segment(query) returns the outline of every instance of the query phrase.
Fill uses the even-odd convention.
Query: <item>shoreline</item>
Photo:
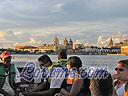
[[[73,54],[69,53],[71,54],[68,53],[67,55],[91,55],[104,56],[128,56],[128,55],[124,54],[85,54],[77,53]],[[34,54],[35,53],[31,54],[11,54],[14,55],[40,55],[44,54],[51,55],[58,55],[56,54],[43,53],[37,54],[38,53]]]

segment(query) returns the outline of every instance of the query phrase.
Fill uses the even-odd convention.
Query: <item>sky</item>
[[[47,43],[51,43],[55,36],[59,37],[60,42],[62,42],[64,38],[70,39],[71,37],[73,41],[79,41],[85,44],[97,44],[97,40],[100,43],[107,42],[101,38],[106,38],[106,41],[109,37],[113,37],[115,42],[117,43],[124,39],[128,37],[128,10],[127,12],[128,6],[128,0],[0,0],[0,47],[13,47],[17,45],[29,45],[38,46]]]

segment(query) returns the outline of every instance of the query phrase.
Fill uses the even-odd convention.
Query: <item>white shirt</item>
[[[124,96],[125,86],[126,83],[124,84],[116,90],[116,94],[119,96]]]
[[[64,79],[51,79],[50,88],[61,88],[62,83]]]

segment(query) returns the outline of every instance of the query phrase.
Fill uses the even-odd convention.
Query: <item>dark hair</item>
[[[122,64],[122,66],[128,69],[128,59],[124,60],[120,60],[118,63]]]
[[[111,75],[111,74],[104,70],[102,70],[103,73],[103,71],[108,73],[108,77],[106,78],[101,78],[97,79],[99,78],[95,79],[97,78],[92,78],[90,84],[91,82],[91,89],[96,96],[114,96],[112,95],[113,93],[113,84],[112,86],[113,81]],[[100,73],[99,75],[101,75]]]
[[[38,58],[38,61],[46,62],[44,63],[50,62],[51,65],[52,63],[52,62],[50,58],[47,54],[46,54],[42,55],[42,56]]]
[[[67,59],[67,54],[66,50],[63,49],[58,52],[58,57],[62,59]]]
[[[70,64],[71,68],[76,67],[78,70],[81,66],[82,68],[82,62],[80,58],[76,56],[71,56],[73,57],[69,57],[68,62]]]

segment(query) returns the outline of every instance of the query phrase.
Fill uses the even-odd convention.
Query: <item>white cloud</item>
[[[103,46],[107,47],[109,43],[111,38],[112,38],[114,44],[117,43],[124,42],[122,41],[128,39],[128,34],[124,33],[123,35],[121,32],[116,32],[108,36],[103,35],[99,36],[98,40],[97,41],[97,45],[101,47]]]
[[[77,40],[73,43],[76,44],[81,44],[83,43],[79,40]]]
[[[39,41],[43,42],[44,43],[51,42],[55,35],[56,35],[60,38],[61,42],[65,37],[69,38],[73,38],[74,41],[78,39],[81,39],[81,41],[87,41],[90,43],[96,43],[97,39],[101,32],[108,36],[112,34],[120,31],[123,34],[128,31],[128,12],[127,14],[128,5],[127,7],[128,1],[126,0],[118,0],[120,1],[114,0],[78,0],[80,1],[74,0],[54,0],[54,2],[47,0],[19,0],[21,1],[15,0],[1,0],[0,7],[0,36],[0,40],[4,40],[8,42],[8,38],[10,38],[9,41],[13,42],[22,43],[28,42],[29,44],[33,42],[33,44]],[[121,40],[116,37],[115,42],[119,42]],[[11,33],[8,32],[11,30]]]
[[[63,8],[63,4],[59,3],[57,4],[56,4],[52,7],[52,11],[50,12],[55,13],[57,13],[62,11],[63,10],[62,6]]]
[[[42,41],[40,40],[36,40],[33,38],[31,38],[29,42],[26,43],[26,45],[37,46],[38,46],[42,45]]]
[[[19,36],[23,35],[23,32],[19,31],[15,32],[14,33],[15,36]]]
[[[40,41],[33,39],[35,38],[31,38],[29,41],[23,42],[17,42],[16,41],[15,46],[20,46],[18,45],[22,46],[20,45],[29,46],[41,46],[43,44],[41,40],[38,40]]]
[[[4,32],[0,32],[0,39],[3,39],[5,37],[6,33]]]

